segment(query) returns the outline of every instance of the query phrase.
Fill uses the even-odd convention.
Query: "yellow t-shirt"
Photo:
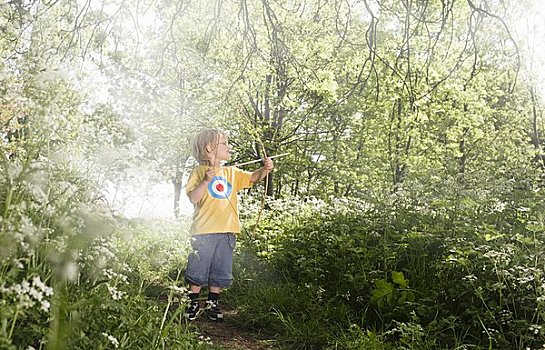
[[[200,202],[194,206],[193,225],[192,223],[191,234],[222,233],[229,232],[236,233],[240,233],[240,227],[237,192],[242,189],[251,187],[253,184],[250,180],[252,173],[232,167],[214,167],[215,175],[212,181],[208,185],[207,189]],[[186,188],[186,193],[193,191],[204,178],[209,166],[198,165],[191,173]]]

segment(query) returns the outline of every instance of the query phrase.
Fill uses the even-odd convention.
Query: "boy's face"
[[[229,146],[227,137],[223,134],[221,134],[218,139],[216,144],[211,145],[212,152],[212,156],[218,161],[227,160],[230,158],[230,146]]]

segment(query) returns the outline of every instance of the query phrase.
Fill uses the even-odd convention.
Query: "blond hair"
[[[204,165],[211,165],[210,160],[208,156],[206,148],[209,146],[217,147],[216,143],[219,142],[220,136],[226,134],[222,131],[217,129],[206,129],[198,133],[193,140],[192,147],[192,154],[199,164]]]

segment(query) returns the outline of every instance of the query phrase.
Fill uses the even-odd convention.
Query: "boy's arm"
[[[212,168],[208,170],[207,170],[203,179],[193,190],[187,193],[187,195],[191,203],[195,205],[199,203],[206,192],[208,184],[213,179],[214,173],[213,169]]]
[[[263,179],[273,170],[274,166],[273,161],[269,158],[265,158],[263,167],[260,168],[252,173],[250,180],[253,184]]]

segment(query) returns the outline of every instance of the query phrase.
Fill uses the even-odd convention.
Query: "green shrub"
[[[115,216],[101,200],[99,189],[69,162],[51,159],[41,150],[50,146],[24,139],[18,144],[8,144],[9,150],[1,149],[0,157],[0,349],[104,349],[116,347],[130,349],[194,349],[209,348],[208,344],[200,344],[196,332],[187,325],[181,314],[185,302],[181,296],[179,273],[172,278],[172,270],[177,268],[179,272],[188,252],[188,236],[183,222],[164,223],[156,229],[128,223]],[[152,285],[158,285],[164,298],[160,300],[148,298],[145,292]],[[4,157],[10,152],[13,157]]]
[[[505,220],[493,210],[489,212],[480,207],[478,213],[458,211],[453,220],[453,212],[404,208],[370,208],[358,204],[357,209],[322,206],[313,211],[298,207],[299,217],[284,219],[284,214],[276,212],[265,218],[253,242],[269,271],[267,275],[282,276],[274,281],[282,287],[271,287],[272,279],[261,279],[258,290],[246,288],[250,300],[254,294],[259,305],[245,304],[247,315],[259,315],[275,306],[287,304],[284,299],[290,297],[312,312],[304,313],[296,306],[276,313],[278,318],[268,315],[268,321],[260,326],[274,328],[280,341],[289,348],[317,348],[344,338],[350,323],[362,329],[376,329],[384,341],[406,349],[460,348],[466,346],[505,349],[539,348],[545,341],[542,326],[545,322],[545,239],[543,222],[539,210],[513,207],[504,209]],[[343,316],[335,320],[333,330],[323,331],[319,319],[328,319],[333,314]],[[280,290],[281,295],[276,298],[263,297],[262,291]],[[312,293],[300,292],[305,285]],[[286,293],[283,288],[297,294]]]

